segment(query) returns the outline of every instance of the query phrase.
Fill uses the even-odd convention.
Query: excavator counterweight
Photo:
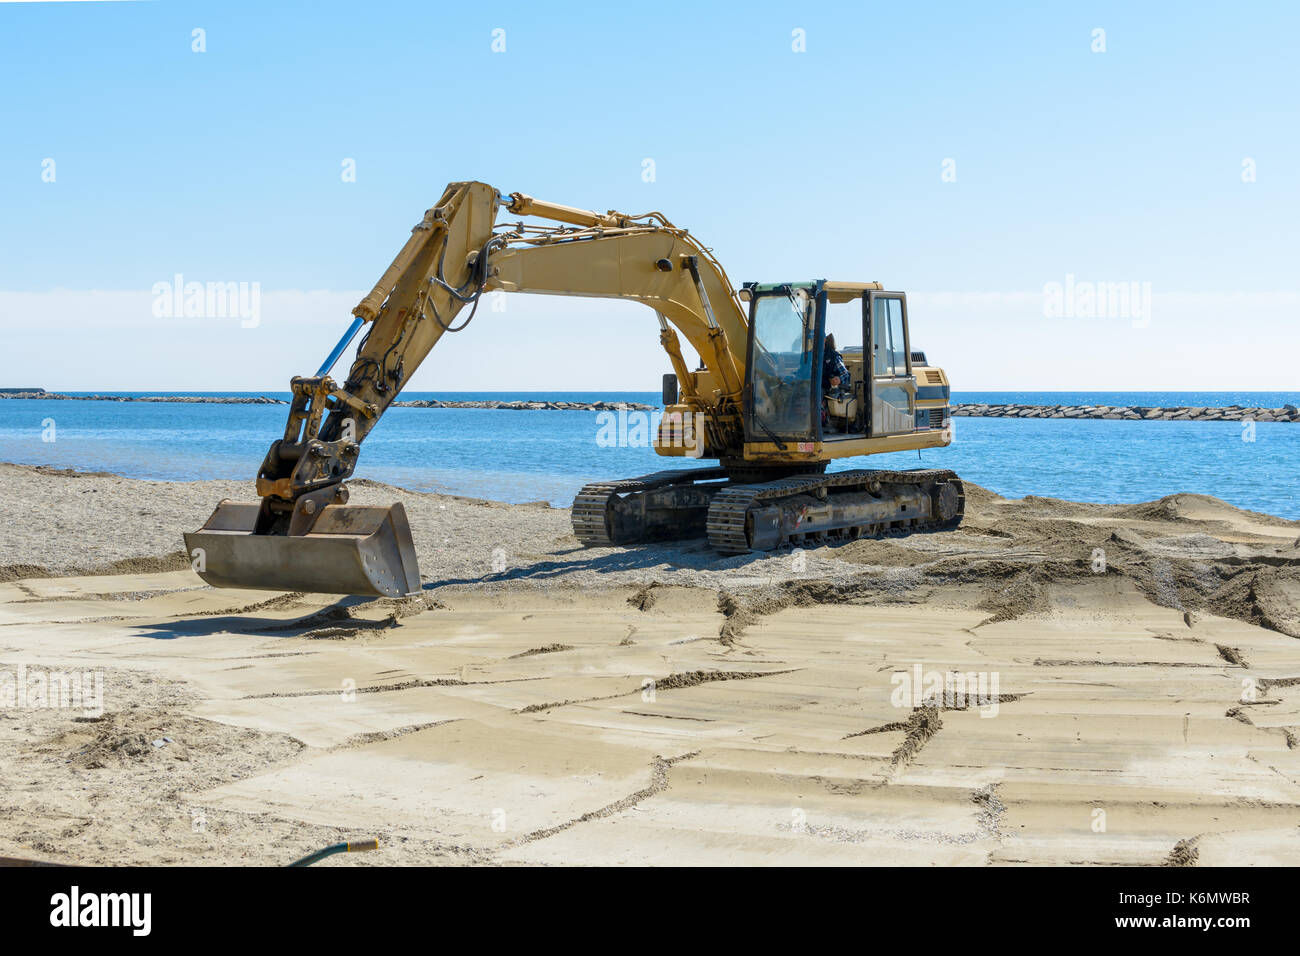
[[[590,484],[577,495],[572,512],[575,534],[585,546],[607,546],[703,535],[724,555],[855,537],[950,528],[960,521],[965,500],[959,478],[947,470],[826,472],[833,459],[949,445],[951,438],[948,377],[911,350],[905,295],[871,282],[746,283],[738,292],[711,251],[660,214],[599,213],[499,191],[482,182],[451,183],[418,223],[378,282],[353,310],[354,321],[314,376],[292,379],[293,397],[283,438],[272,443],[257,475],[258,502],[223,501],[201,529],[184,536],[195,570],[212,586],[401,597],[421,588],[412,532],[402,505],[349,506],[346,481],[354,473],[361,443],[444,334],[461,331],[474,316],[482,294],[493,291],[606,298],[641,303],[659,316],[658,340],[674,371],[664,384],[665,411],[653,449],[660,455],[713,460],[713,465]],[[827,333],[830,304],[861,309],[856,324],[861,343],[836,352]],[[330,379],[331,370],[362,328],[366,329],[343,383]],[[496,223],[499,209],[543,223]],[[693,372],[682,345],[699,356]]]

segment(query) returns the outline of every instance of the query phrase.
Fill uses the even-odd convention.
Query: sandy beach
[[[353,503],[403,502],[410,516],[426,589],[408,601],[208,589],[189,569],[180,542],[223,497],[252,498],[251,482],[156,482],[0,464],[0,792],[0,856],[92,864],[282,864],[336,840],[378,837],[380,852],[333,858],[320,865],[405,864],[1295,864],[1300,845],[1300,524],[1187,493],[1136,505],[1094,505],[1031,497],[1014,501],[968,485],[967,517],[958,531],[721,559],[701,541],[588,551],[572,537],[567,510],[410,492],[354,480]],[[19,675],[101,675],[102,709],[5,704]]]

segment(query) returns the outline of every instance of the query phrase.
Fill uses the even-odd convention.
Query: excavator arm
[[[399,595],[418,589],[419,577],[403,506],[388,508],[347,507],[346,479],[353,475],[361,443],[443,335],[466,327],[485,292],[502,291],[606,298],[640,302],[659,314],[661,342],[683,387],[683,402],[711,422],[709,438],[718,453],[739,453],[747,320],[728,277],[708,250],[657,212],[632,217],[611,211],[603,214],[541,201],[520,193],[504,196],[486,183],[450,183],[438,203],[426,212],[375,287],[354,307],[355,322],[315,376],[292,379],[292,398],[284,437],[272,444],[257,475],[258,503],[222,502],[202,530],[185,536],[196,570],[210,583],[220,586]],[[329,372],[357,333],[368,325],[345,382],[336,384]],[[677,332],[689,341],[711,374],[703,379],[687,371]],[[501,209],[513,215],[544,220],[548,224],[496,223]]]

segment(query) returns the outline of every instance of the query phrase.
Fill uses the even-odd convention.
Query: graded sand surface
[[[570,535],[567,510],[422,495],[355,481],[353,501],[405,501],[427,585],[421,598],[399,601],[208,589],[179,555],[180,531],[198,527],[220,497],[249,497],[242,482],[159,483],[0,466],[0,856],[83,863],[280,864],[339,840],[379,837],[381,852],[333,857],[320,865],[410,864],[1297,864],[1300,851],[1300,523],[1240,511],[1207,496],[1180,495],[1141,505],[1089,505],[1038,498],[1010,500],[970,487],[967,519],[958,531],[723,560],[699,543],[584,551]],[[102,674],[104,711],[4,704],[18,673]],[[943,675],[961,673],[980,694],[965,694]]]

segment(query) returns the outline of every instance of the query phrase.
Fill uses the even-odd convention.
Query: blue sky
[[[0,3],[0,318],[8,344],[0,358],[0,382],[63,388],[282,388],[291,374],[312,371],[345,325],[358,291],[368,289],[447,181],[471,178],[572,205],[637,213],[658,208],[713,248],[735,280],[801,278],[877,279],[912,296],[913,339],[963,387],[1295,388],[1300,339],[1300,74],[1294,55],[1300,6],[1282,3],[806,4],[687,5],[190,2]],[[411,388],[654,388],[666,364],[650,312],[612,304],[517,297],[433,354]],[[255,329],[228,319],[174,320],[150,315],[150,287],[181,272],[187,280],[260,282],[264,305]],[[1045,317],[1042,290],[1072,274],[1080,281],[1149,283],[1153,303],[1149,319]],[[341,181],[342,160],[356,160],[356,182]],[[207,52],[192,52],[193,29],[203,29]],[[492,52],[493,29],[505,30],[505,52]],[[55,160],[55,182],[42,181],[43,160]],[[655,181],[642,181],[643,160],[655,161]]]

